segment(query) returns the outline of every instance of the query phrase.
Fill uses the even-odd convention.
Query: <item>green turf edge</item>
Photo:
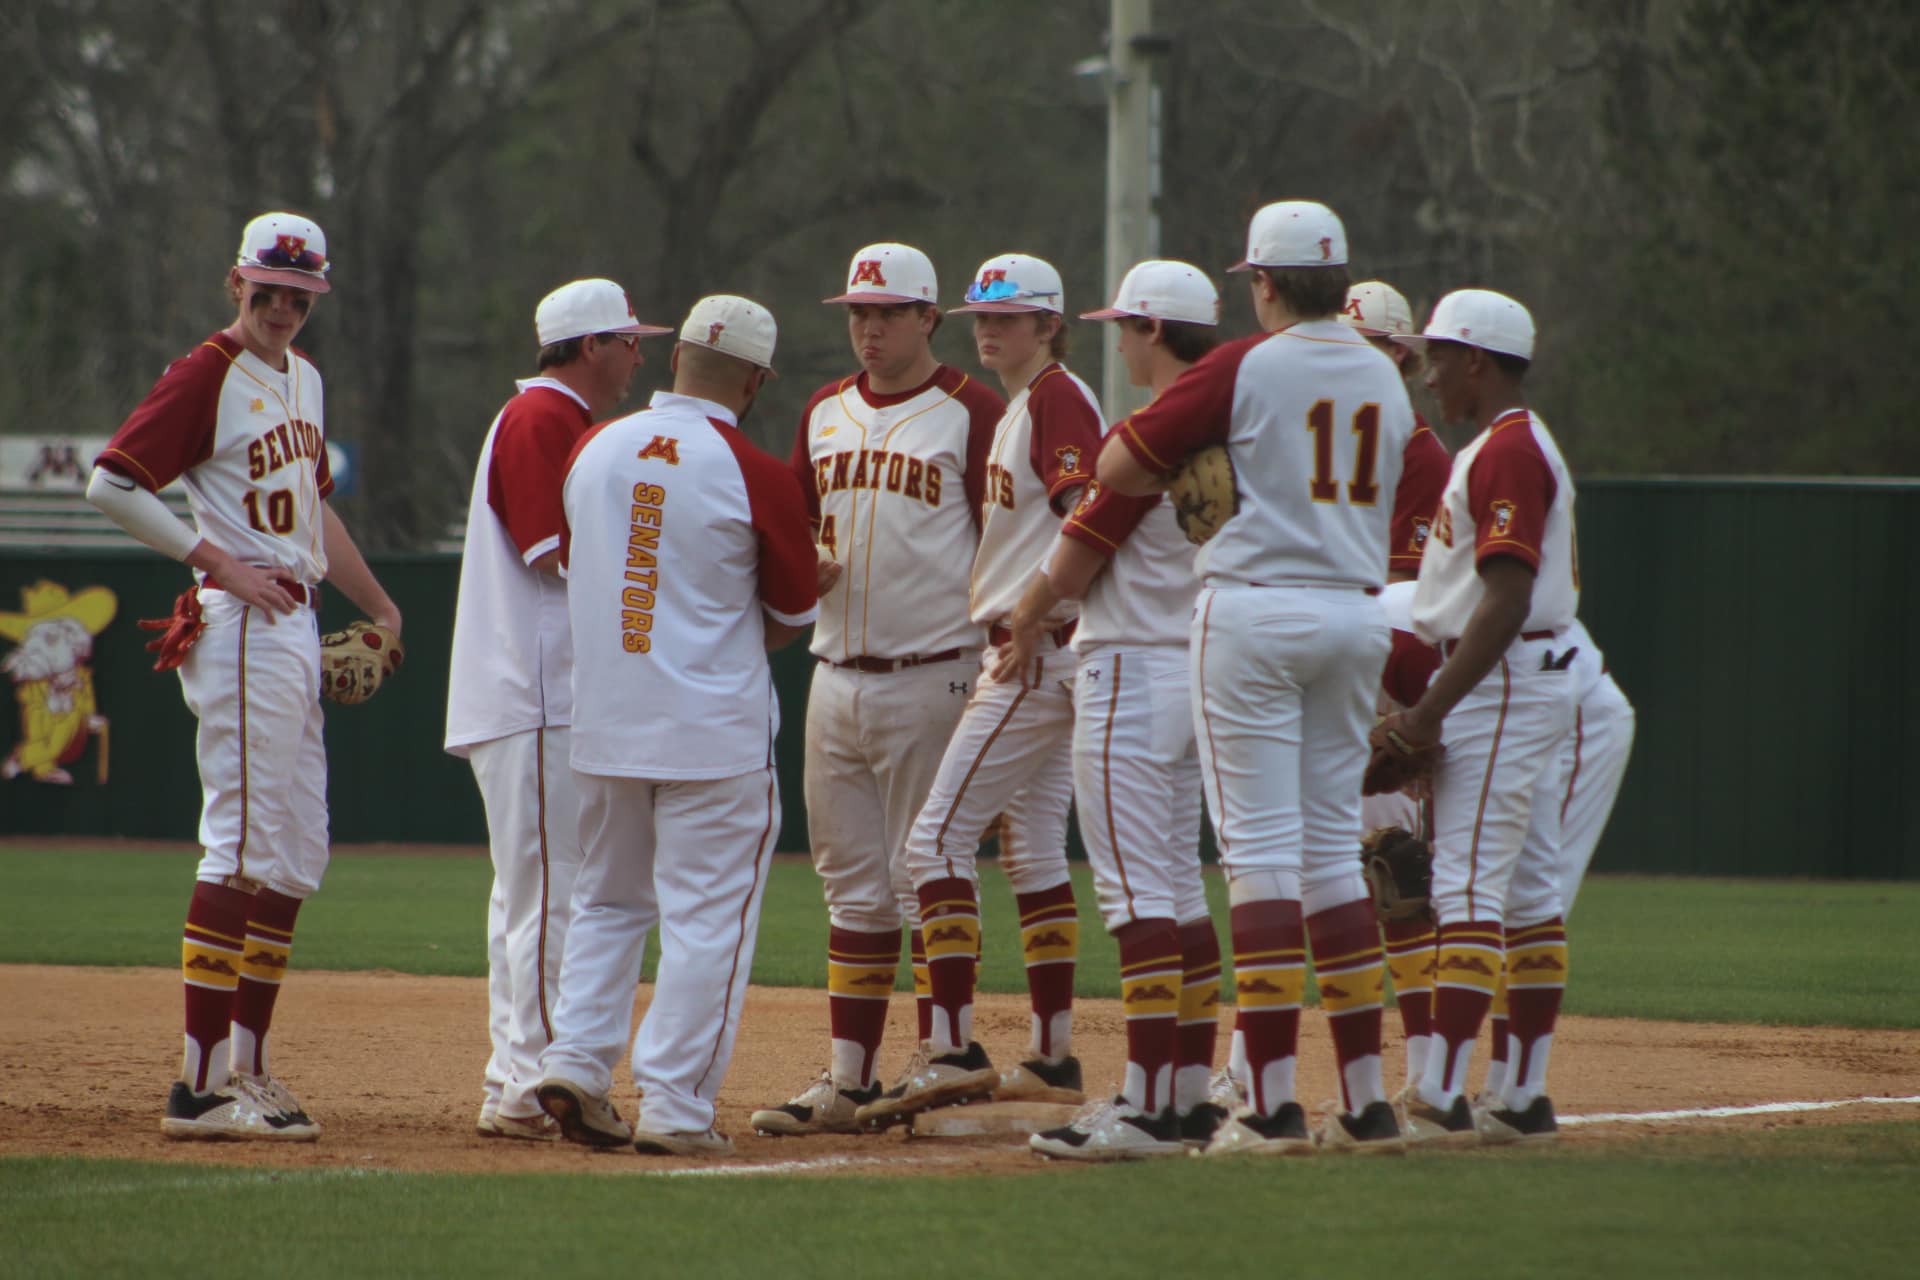
[[[350,1168],[295,1170],[41,1158],[0,1158],[0,1277],[65,1274],[146,1276],[204,1274],[216,1259],[279,1276],[653,1274],[717,1276],[996,1276],[1064,1267],[1096,1275],[1398,1276],[1460,1277],[1909,1276],[1920,1249],[1920,1122],[1680,1133],[1620,1144],[1418,1155],[1405,1160],[1169,1161],[1137,1166],[1043,1170],[1038,1176],[658,1178],[637,1158],[581,1155],[601,1172],[627,1161],[632,1176],[403,1174]]]

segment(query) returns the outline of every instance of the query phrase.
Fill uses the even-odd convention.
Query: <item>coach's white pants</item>
[[[651,1001],[631,1047],[633,1082],[642,1095],[639,1128],[655,1132],[703,1131],[714,1125],[714,1102],[731,1059],[750,971],[769,862],[779,827],[778,778],[772,768],[717,780],[667,781],[576,773],[584,860],[576,885],[554,1020],[555,1039],[542,1057],[541,1070],[606,1094],[628,1030],[646,935],[658,923],[662,952]]]
[[[322,739],[323,715],[319,700],[319,649],[315,614],[304,605],[269,622],[264,614],[221,589],[201,589],[199,597],[206,627],[179,670],[185,701],[199,721],[196,748],[204,799],[199,835],[204,851],[196,877],[210,882],[237,875],[301,900],[318,890],[329,859],[326,759]]]
[[[946,748],[930,792],[907,838],[906,863],[914,886],[949,877],[977,880],[976,849],[991,823],[1005,814],[999,862],[1017,894],[1036,892],[1068,882],[1065,841],[1073,790],[1072,747],[1076,655],[1042,636],[1039,654],[1029,664],[1024,681],[979,682]]]
[[[1543,775],[1533,798],[1525,847],[1540,850],[1542,857],[1524,857],[1517,866],[1508,896],[1507,919],[1510,924],[1529,925],[1570,913],[1580,885],[1609,818],[1627,766],[1635,730],[1635,711],[1611,676],[1598,671],[1598,654],[1592,660],[1597,673],[1576,708],[1572,732],[1567,735],[1554,768]],[[1583,659],[1575,659],[1575,673],[1578,677]]]
[[[1334,905],[1365,896],[1356,850],[1360,819],[1360,793],[1375,698],[1391,642],[1390,628],[1378,598],[1354,587],[1224,587],[1203,589],[1196,600],[1191,636],[1194,722],[1207,802],[1228,880],[1287,884],[1297,876],[1299,897]],[[1254,896],[1295,896],[1284,891]]]
[[[1136,646],[1096,645],[1080,654],[1073,749],[1075,796],[1082,839],[1094,876],[1102,919],[1110,932],[1143,919],[1197,920],[1208,915],[1197,847],[1201,820],[1200,773],[1189,694],[1189,657],[1185,645]]]
[[[569,759],[570,730],[560,726],[519,733],[473,745],[468,753],[487,816],[494,883],[489,906],[490,1032],[494,1037],[492,1062],[501,1064],[498,1108],[505,1115],[524,1118],[541,1113],[533,1092],[540,1079],[540,1055],[552,1039],[551,1012],[557,991],[570,899],[582,859],[579,829],[579,803]]]
[[[1568,646],[1555,639],[1516,640],[1485,679],[1455,706],[1444,723],[1445,750],[1433,778],[1434,839],[1433,904],[1440,923],[1520,920],[1508,914],[1509,893],[1517,879],[1540,886],[1545,919],[1557,914],[1560,882],[1559,839],[1530,841],[1527,837],[1536,795],[1545,776],[1551,791],[1563,747],[1572,729],[1577,695],[1575,679],[1566,662]]]
[[[885,672],[866,672],[817,664],[807,706],[804,780],[812,861],[822,880],[831,923],[837,928],[870,933],[897,931],[905,920],[918,920],[918,906],[904,856],[908,834],[929,793],[947,745],[980,675],[977,656]]]

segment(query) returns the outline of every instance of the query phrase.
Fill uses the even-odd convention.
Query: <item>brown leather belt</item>
[[[1077,618],[1060,627],[1041,633],[1052,638],[1058,648],[1065,649],[1069,644],[1077,628]],[[1004,645],[1012,642],[1012,632],[1002,624],[992,624],[989,633],[989,643],[994,646]]]
[[[275,577],[274,582],[288,592],[298,604],[311,607],[317,607],[319,598],[317,588],[283,577]],[[209,575],[201,585],[203,589],[229,590]]]
[[[960,659],[963,651],[957,647],[931,654],[896,658],[880,658],[861,655],[840,661],[825,660],[833,667],[871,673],[889,673],[902,669]]]
[[[1560,633],[1552,628],[1522,632],[1518,638],[1522,642],[1531,642],[1555,639]],[[1459,639],[1440,641],[1436,646],[1444,659],[1458,647]]]

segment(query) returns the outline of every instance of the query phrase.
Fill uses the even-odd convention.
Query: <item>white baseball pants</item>
[[[1075,795],[1082,838],[1094,876],[1102,919],[1110,932],[1141,919],[1166,919],[1187,922],[1208,916],[1198,851],[1201,814],[1200,773],[1189,694],[1189,657],[1185,646],[1099,646],[1081,653],[1077,683],[1073,756]]]
[[[570,730],[559,726],[515,734],[473,745],[468,754],[487,814],[490,852],[495,874],[489,912],[490,1028],[496,1035],[504,1022],[507,1039],[493,1043],[493,1060],[504,1065],[498,1107],[505,1116],[524,1118],[541,1114],[533,1092],[540,1079],[540,1055],[552,1039],[551,1012],[557,991],[570,899],[581,862],[578,796],[568,759]],[[494,963],[504,963],[505,975],[494,974]],[[491,1007],[504,999],[505,1009]]]
[[[323,715],[319,700],[319,646],[315,613],[304,605],[269,622],[264,614],[221,589],[201,589],[199,597],[206,627],[179,669],[185,701],[198,720],[196,751],[204,797],[199,837],[204,850],[196,878],[213,882],[237,875],[299,900],[318,890],[329,860],[326,760],[322,738]]]
[[[832,926],[871,934],[898,930],[906,920],[918,920],[919,907],[903,855],[910,829],[927,798],[948,742],[980,678],[977,654],[958,659],[886,672],[865,672],[818,663],[812,680],[807,708],[804,781],[812,861],[822,880]]]
[[[652,997],[631,1048],[633,1082],[642,1095],[639,1128],[655,1132],[700,1132],[713,1126],[716,1098],[732,1056],[751,967],[769,863],[779,826],[778,779],[773,768],[716,780],[666,781],[576,773],[584,860],[576,884],[553,1020],[554,1040],[541,1058],[542,1075],[562,1077],[601,1094],[608,1092],[630,1022],[646,936],[658,924],[662,950]]]
[[[1508,898],[1507,921],[1522,927],[1569,914],[1619,791],[1630,754],[1636,724],[1634,710],[1611,675],[1599,674],[1576,708],[1573,730],[1567,737],[1554,768],[1543,774],[1534,794],[1526,842],[1529,853],[1516,868]],[[1576,658],[1575,675],[1579,676],[1580,660]]]
[[[1391,642],[1390,628],[1378,598],[1359,588],[1305,587],[1205,587],[1196,600],[1190,645],[1194,724],[1207,801],[1229,885],[1256,898],[1281,897],[1334,905],[1365,896],[1355,845],[1361,821],[1360,793],[1375,699]]]
[[[1433,904],[1440,923],[1522,920],[1508,914],[1509,894],[1516,883],[1536,885],[1547,918],[1559,913],[1560,841],[1527,839],[1535,798],[1545,776],[1549,792],[1558,778],[1558,760],[1574,725],[1576,678],[1564,663],[1566,647],[1554,639],[1517,639],[1486,678],[1451,710],[1444,725],[1445,751],[1433,776],[1434,846]]]
[[[1017,893],[1038,892],[1067,882],[1066,831],[1073,796],[1072,743],[1077,657],[1071,649],[1054,648],[1051,637],[1041,637],[1039,653],[1029,665],[1026,683],[979,681],[949,741],[925,803],[911,828],[906,847],[907,869],[914,886],[950,876],[977,881],[977,848],[989,826],[1004,813],[999,863]]]

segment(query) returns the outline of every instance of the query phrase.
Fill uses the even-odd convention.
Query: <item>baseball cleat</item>
[[[593,1147],[606,1148],[624,1145],[633,1140],[633,1133],[610,1100],[574,1082],[556,1077],[550,1077],[541,1081],[536,1090],[536,1096],[545,1112],[557,1122],[562,1136],[568,1141]]]
[[[540,1142],[559,1142],[562,1135],[558,1124],[551,1115],[543,1113],[527,1117],[519,1117],[496,1113],[490,1117],[491,1129],[478,1129],[482,1136],[494,1138],[511,1139]]]
[[[1315,1144],[1307,1126],[1304,1111],[1297,1102],[1285,1102],[1270,1116],[1261,1114],[1248,1105],[1241,1107],[1215,1134],[1204,1150],[1198,1153],[1208,1157],[1243,1155],[1303,1156],[1314,1154]]]
[[[489,1101],[481,1106],[475,1121],[475,1132],[482,1137],[490,1137],[497,1136],[497,1105]]]
[[[701,1132],[655,1132],[642,1129],[636,1131],[633,1144],[636,1152],[645,1155],[684,1156],[711,1156],[732,1154],[735,1148],[729,1137],[711,1128]]]
[[[795,1136],[816,1133],[839,1133],[858,1132],[868,1128],[856,1118],[860,1108],[879,1099],[882,1091],[877,1081],[863,1089],[842,1087],[832,1079],[830,1072],[823,1071],[813,1083],[786,1103],[752,1112],[750,1124],[759,1133],[770,1136]]]
[[[1082,1070],[1079,1058],[1069,1055],[1054,1063],[1037,1056],[1025,1061],[1001,1075],[991,1097],[996,1101],[1028,1101],[1078,1104],[1085,1101]]]
[[[312,1126],[315,1134],[319,1133],[319,1126],[307,1114],[302,1103],[282,1081],[270,1076],[254,1076],[235,1072],[231,1079],[250,1089],[267,1105],[296,1124]]]
[[[988,1097],[1000,1083],[1001,1077],[978,1042],[970,1042],[965,1051],[936,1057],[929,1054],[929,1044],[923,1041],[897,1084],[870,1103],[858,1107],[855,1118],[860,1124],[884,1127],[910,1118],[919,1112]]]
[[[175,1081],[171,1088],[161,1126],[164,1137],[185,1140],[228,1140],[315,1141],[319,1135],[319,1126],[308,1120],[300,1120],[282,1113],[275,1105],[244,1082],[236,1080],[221,1088],[198,1095],[183,1082]]]
[[[1428,1102],[1416,1092],[1408,1096],[1405,1105],[1405,1134],[1407,1143],[1431,1146],[1466,1146],[1478,1144],[1480,1136],[1476,1130],[1469,1101],[1464,1095],[1457,1095],[1449,1107],[1442,1109]]]
[[[1316,1135],[1317,1146],[1324,1151],[1346,1154],[1399,1154],[1404,1152],[1406,1145],[1391,1103],[1383,1100],[1367,1104],[1359,1113],[1336,1113],[1329,1115]]]
[[[1204,1149],[1218,1130],[1231,1119],[1231,1113],[1225,1106],[1209,1101],[1200,1103],[1179,1119],[1180,1133],[1184,1145],[1192,1152]]]
[[[1476,1115],[1476,1127],[1481,1140],[1489,1144],[1502,1145],[1517,1143],[1538,1144],[1558,1140],[1558,1127],[1552,1103],[1546,1095],[1539,1095],[1522,1111],[1515,1111],[1496,1104]]]
[[[1156,1116],[1147,1116],[1121,1096],[1110,1101],[1089,1105],[1066,1126],[1032,1135],[1028,1142],[1033,1152],[1048,1158],[1095,1162],[1117,1161],[1183,1155],[1186,1149],[1182,1141],[1178,1120],[1170,1108]]]

